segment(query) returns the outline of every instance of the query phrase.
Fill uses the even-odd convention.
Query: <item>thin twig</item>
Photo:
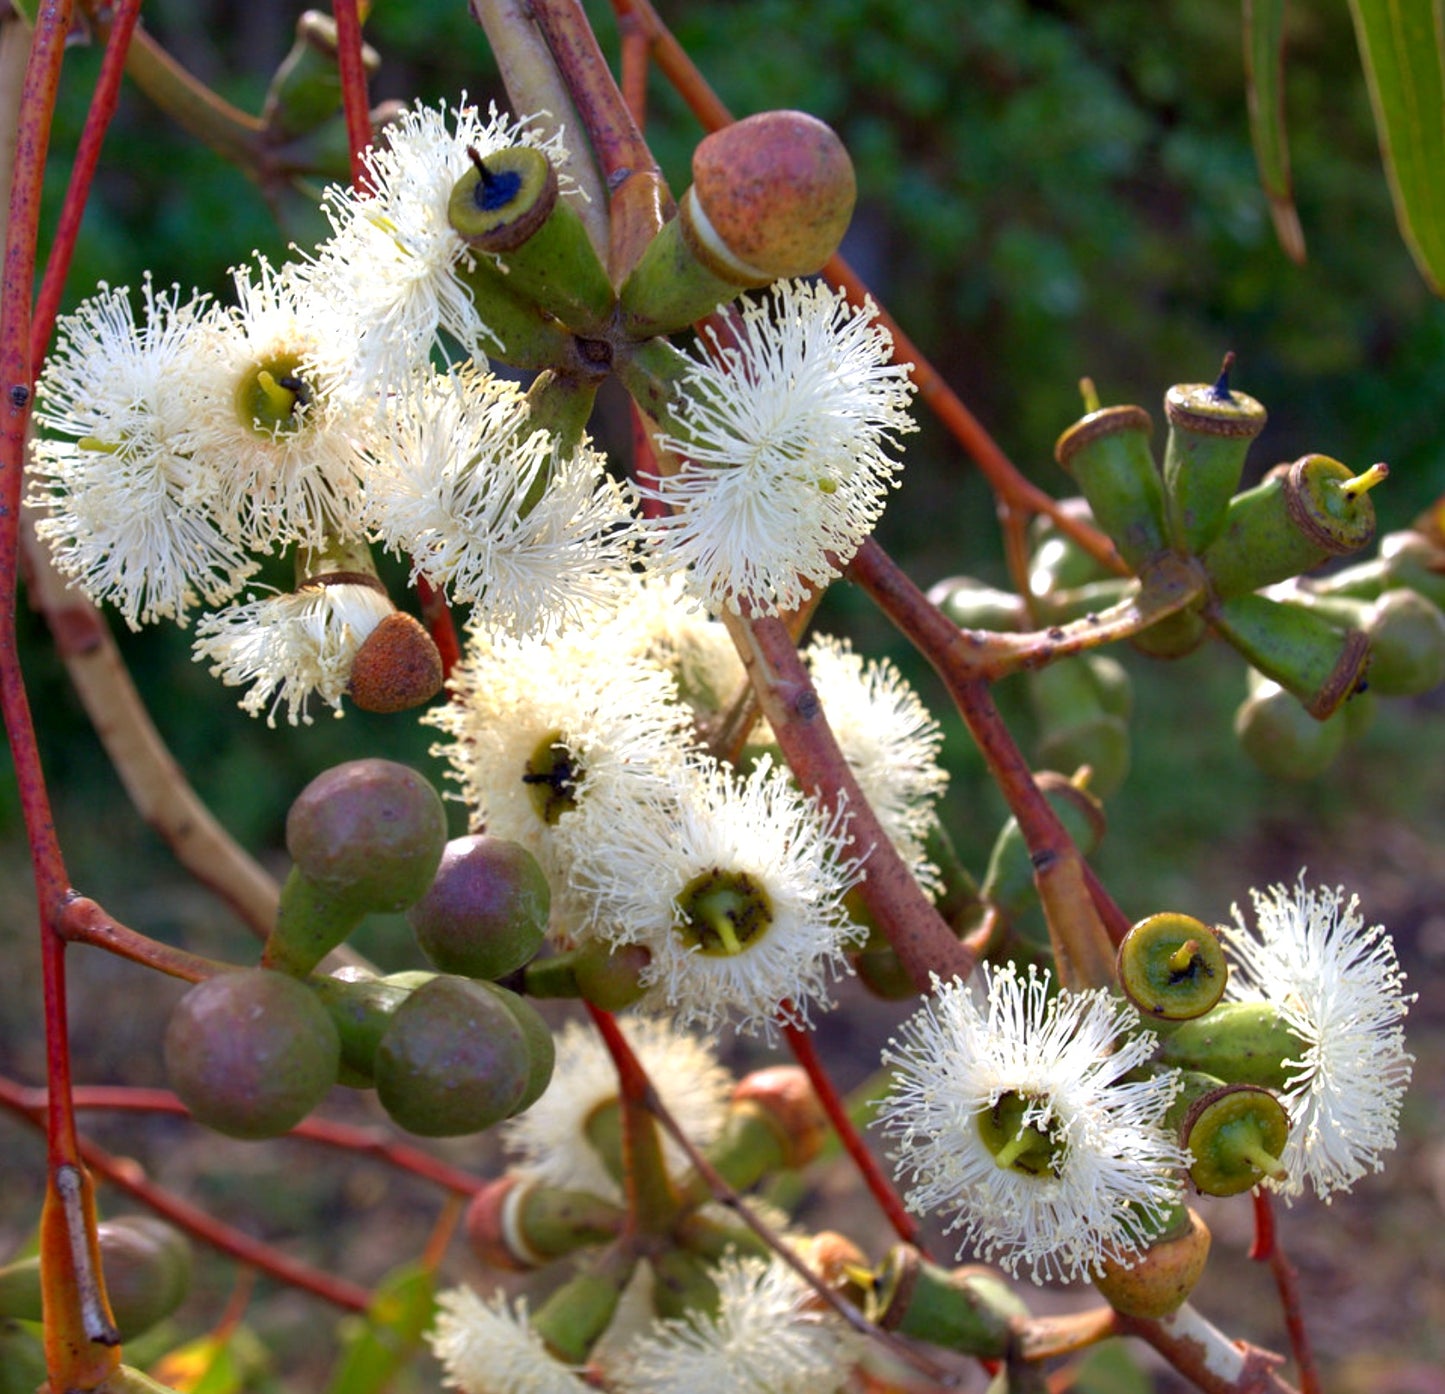
[[[1296,1268],[1289,1260],[1280,1243],[1270,1195],[1260,1187],[1252,1192],[1256,1229],[1255,1240],[1249,1253],[1251,1259],[1268,1263],[1277,1288],[1290,1346],[1299,1374],[1301,1394],[1322,1394],[1323,1389],[1304,1319]]]

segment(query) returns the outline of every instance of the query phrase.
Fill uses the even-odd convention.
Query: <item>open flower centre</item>
[[[267,437],[295,433],[303,427],[306,410],[312,402],[311,389],[299,373],[300,359],[298,355],[280,354],[255,364],[242,378],[236,387],[236,405],[241,421],[257,434]]]
[[[560,731],[550,731],[541,739],[525,766],[522,781],[527,787],[537,814],[548,825],[555,825],[563,814],[577,807],[577,791],[584,772],[563,741]]]
[[[676,898],[679,917],[673,928],[689,947],[697,947],[701,953],[716,956],[732,956],[742,953],[754,941],[766,933],[774,920],[771,899],[761,884],[747,873],[714,868],[693,878]]]
[[[1066,1145],[1061,1130],[1038,1118],[1026,1122],[1031,1110],[1036,1110],[1036,1101],[1014,1090],[1002,1094],[996,1102],[976,1115],[976,1122],[981,1140],[1001,1169],[1010,1169],[1035,1177],[1058,1176],[1062,1170]]]

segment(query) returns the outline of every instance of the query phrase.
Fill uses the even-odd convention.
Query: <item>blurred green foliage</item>
[[[1248,138],[1238,6],[1187,1],[840,0],[809,7],[792,0],[663,0],[662,15],[734,113],[799,106],[835,124],[858,163],[860,206],[845,252],[1014,459],[1051,492],[1069,490],[1052,459],[1052,441],[1081,411],[1077,380],[1092,375],[1105,402],[1138,401],[1154,410],[1171,381],[1211,379],[1226,348],[1239,354],[1235,382],[1268,405],[1272,422],[1251,458],[1257,470],[1316,448],[1358,466],[1386,457],[1396,473],[1377,497],[1384,529],[1401,526],[1445,486],[1438,426],[1445,403],[1445,308],[1428,295],[1396,233],[1346,8],[1291,8],[1287,100],[1296,191],[1311,261],[1296,269],[1276,247]],[[70,305],[103,280],[134,284],[143,272],[225,294],[228,267],[258,249],[277,259],[325,230],[298,205],[280,230],[253,187],[128,90],[110,138],[69,286]],[[1118,800],[1111,840],[1150,893],[1176,884],[1192,845],[1238,827],[1241,807],[1290,810],[1298,793],[1270,788],[1246,766],[1227,729],[1244,684],[1236,662],[1210,650],[1172,668],[1130,660],[1141,689],[1133,773]],[[125,640],[143,690],[185,768],[245,843],[275,849],[288,800],[322,766],[364,752],[425,763],[426,735],[407,718],[348,718],[273,732],[236,711],[231,695],[188,660],[188,637],[169,629]],[[1002,580],[1001,550],[990,494],[942,433],[928,425],[910,445],[907,478],[879,533],[924,585],[956,571]],[[504,100],[483,37],[460,0],[378,0],[366,34],[384,58],[372,97]],[[183,62],[232,101],[255,111],[301,7],[243,5],[237,0],[163,0],[145,7],[149,27]],[[42,640],[30,665],[51,768],[82,845],[95,810],[123,803]],[[963,735],[951,727],[961,848],[978,864],[1001,815]],[[656,74],[648,130],[674,191],[681,193],[698,127]],[[57,208],[99,55],[80,48],[71,54],[55,139],[49,208]],[[824,617],[907,662],[878,618],[842,586]],[[138,832],[90,838],[90,850],[124,880]],[[617,47],[611,12],[589,4],[605,48]],[[1330,796],[1305,795],[1315,817],[1329,816]],[[1000,694],[1021,723],[1025,705]],[[1388,723],[1376,741],[1402,743]]]

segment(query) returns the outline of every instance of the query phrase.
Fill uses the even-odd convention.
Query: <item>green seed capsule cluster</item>
[[[196,985],[181,999],[168,1026],[165,1044],[166,1071],[178,1095],[198,1120],[233,1137],[266,1139],[299,1124],[335,1084],[376,1089],[383,1107],[406,1130],[431,1137],[476,1132],[530,1106],[550,1081],[554,1052],[550,1031],[529,1001],[494,981],[523,967],[542,945],[551,899],[546,879],[530,854],[514,844],[480,835],[447,842],[444,810],[434,789],[417,772],[385,760],[359,760],[326,771],[302,791],[288,815],[287,838],[294,862],[260,966],[221,973]],[[325,977],[315,971],[369,914],[406,911],[421,950],[435,968],[380,977],[352,970]]]

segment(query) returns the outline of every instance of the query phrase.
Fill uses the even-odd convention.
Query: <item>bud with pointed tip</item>
[[[443,680],[443,663],[436,645],[424,627],[412,616],[396,610],[384,618],[358,648],[353,663],[347,689],[358,708],[378,714],[391,714],[421,706],[439,693]]]

